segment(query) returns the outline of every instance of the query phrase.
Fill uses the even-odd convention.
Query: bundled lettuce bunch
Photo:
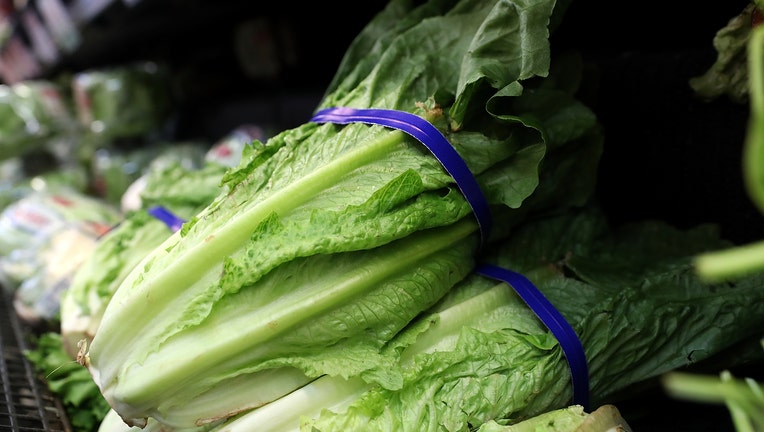
[[[82,350],[82,359],[110,405],[129,425],[145,425],[149,418],[179,428],[211,423],[275,400],[322,375],[356,377],[386,387],[400,386],[402,377],[390,368],[380,350],[402,329],[473,271],[481,237],[471,208],[456,182],[427,148],[404,132],[365,124],[338,125],[309,122],[245,149],[240,165],[224,174],[221,194],[142,260],[117,288],[90,346]],[[551,1],[433,1],[419,5],[393,0],[355,39],[320,107],[387,108],[415,114],[439,128],[474,174],[498,222],[485,243],[496,242],[527,217],[585,203],[592,195],[601,148],[600,128],[593,113],[575,98],[574,64],[556,64],[563,75],[551,70],[550,32],[564,11],[564,3]]]

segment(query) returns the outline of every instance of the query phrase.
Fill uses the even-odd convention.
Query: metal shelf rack
[[[0,287],[0,346],[0,376],[2,384],[0,388],[0,430],[12,432],[30,432],[34,431],[57,432],[72,432],[61,402],[51,394],[47,386],[37,374],[33,366],[23,354],[28,348],[27,343],[29,332],[23,327],[13,309],[9,293],[4,288]]]

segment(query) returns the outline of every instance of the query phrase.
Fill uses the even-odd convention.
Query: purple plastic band
[[[559,342],[571,370],[573,391],[573,402],[582,406],[587,413],[589,409],[589,379],[587,362],[583,347],[573,328],[540,291],[534,286],[532,282],[519,273],[496,266],[490,265],[482,265],[476,270],[479,274],[508,283],[536,314],[555,336]]]
[[[424,144],[439,161],[453,178],[470,205],[477,220],[481,234],[482,241],[486,243],[492,227],[492,220],[488,202],[481,190],[477,181],[463,159],[438,129],[424,119],[416,115],[402,111],[382,109],[358,109],[343,107],[322,109],[314,115],[311,121],[319,123],[329,123],[346,124],[358,122],[385,126],[400,130],[412,136]]]
[[[174,232],[180,229],[185,220],[179,218],[175,215],[165,208],[160,206],[153,206],[147,210],[149,214],[153,216],[163,222]]]

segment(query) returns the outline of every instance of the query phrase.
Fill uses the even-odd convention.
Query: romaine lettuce
[[[365,124],[335,125],[309,122],[245,149],[240,164],[224,174],[222,194],[144,259],[116,290],[90,347],[81,356],[110,405],[130,425],[144,425],[150,417],[175,427],[190,427],[222,419],[272,401],[322,375],[357,376],[386,387],[401,386],[402,380],[379,351],[403,328],[474,270],[480,239],[471,208],[452,177],[423,145],[402,132]],[[418,114],[440,129],[471,169],[500,222],[485,243],[499,240],[530,215],[585,204],[593,190],[601,147],[600,129],[594,114],[574,98],[565,77],[575,66],[560,64],[550,71],[549,23],[565,3],[548,0],[502,1],[431,1],[420,5],[395,0],[370,23],[352,45],[343,64],[319,109],[332,106],[393,109]]]

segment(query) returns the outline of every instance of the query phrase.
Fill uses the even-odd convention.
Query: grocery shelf
[[[32,364],[25,358],[24,351],[29,348],[26,343],[28,332],[21,324],[12,307],[11,297],[7,291],[0,286],[3,294],[0,298],[0,376],[2,383],[0,390],[0,430],[12,432],[30,432],[35,431],[58,432],[72,432],[60,401],[51,394],[46,385],[36,373]]]

